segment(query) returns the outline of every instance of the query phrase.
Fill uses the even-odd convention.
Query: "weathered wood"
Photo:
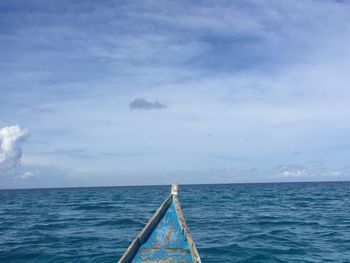
[[[180,204],[176,195],[173,196],[173,201],[175,205],[178,217],[182,230],[185,234],[188,242],[189,244],[190,249],[193,261],[197,263],[201,263],[201,260],[198,252],[194,242],[188,228],[187,227]]]
[[[142,230],[137,236],[119,260],[118,263],[124,263],[131,262],[131,261],[141,246],[147,239],[156,226],[159,222],[168,208],[172,200],[172,196],[171,193],[168,197],[161,205],[150,219],[146,225]]]
[[[197,250],[192,238],[186,225],[178,198],[178,184],[173,184],[171,188],[171,193],[160,206],[142,230],[128,248],[118,262],[118,263],[141,262],[191,262],[200,263],[201,261]]]

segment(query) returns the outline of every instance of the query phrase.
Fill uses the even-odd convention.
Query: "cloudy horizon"
[[[345,1],[248,1],[242,2],[220,1],[163,1],[73,1],[48,2],[31,0],[24,3],[3,0],[0,4],[0,113],[0,188],[130,185],[184,183],[219,183],[350,180],[350,166],[348,162],[350,154],[350,104],[350,23],[350,4]]]

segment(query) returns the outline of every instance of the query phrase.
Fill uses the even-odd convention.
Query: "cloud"
[[[280,176],[283,177],[300,177],[307,176],[308,174],[306,168],[302,167],[303,166],[292,165],[289,165],[282,167],[279,173]]]
[[[35,176],[35,173],[29,171],[27,171],[25,172],[21,175],[22,180],[23,179],[27,179]]]
[[[161,103],[157,101],[153,102],[147,101],[146,99],[140,98],[138,98],[130,102],[129,107],[132,110],[140,109],[141,110],[150,110],[155,109],[159,110],[167,108],[167,105]]]
[[[13,125],[15,126],[11,126],[5,127],[0,129],[0,139],[1,143],[0,150],[1,150],[0,155],[0,175],[17,175],[21,160],[22,156],[22,150],[20,146],[20,142],[24,141],[28,135],[28,131],[22,128],[18,125]],[[25,176],[28,177],[29,173]]]
[[[35,113],[40,114],[52,114],[56,111],[54,109],[47,107],[35,107],[31,110]]]
[[[343,171],[337,170],[329,170],[331,171],[327,171],[321,174],[321,176],[326,177],[331,177],[329,178],[336,177],[340,177],[346,175]]]

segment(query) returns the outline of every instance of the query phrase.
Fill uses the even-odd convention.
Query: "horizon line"
[[[195,186],[216,185],[242,185],[247,184],[245,185],[252,184],[282,184],[305,183],[339,183],[344,182],[349,184],[350,180],[326,180],[324,181],[288,181],[284,182],[282,181],[260,182],[242,182],[220,183],[186,183],[182,184],[178,183],[178,185],[183,186]],[[143,187],[166,186],[171,186],[171,182],[170,184],[151,184],[129,185],[115,185],[107,186],[109,185],[95,186],[74,186],[52,187],[40,187],[30,188],[32,187],[24,188],[0,188],[0,191],[7,190],[39,190],[62,189],[66,189],[89,188],[112,188],[135,187]],[[177,182],[172,182],[175,183]]]

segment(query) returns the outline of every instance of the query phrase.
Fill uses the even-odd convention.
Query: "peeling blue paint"
[[[179,221],[177,213],[175,207],[173,199],[164,216],[159,223],[155,228],[152,233],[144,244],[142,244],[140,249],[139,249],[132,262],[150,262],[164,262],[168,263],[177,262],[193,262],[188,242],[187,242],[185,233],[182,232]]]

